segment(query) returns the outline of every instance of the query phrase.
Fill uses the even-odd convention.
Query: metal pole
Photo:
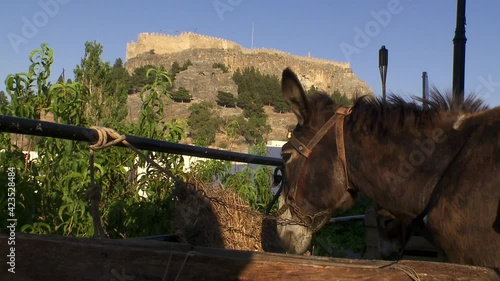
[[[424,109],[428,107],[427,102],[429,93],[429,89],[427,72],[422,72],[422,106]]]
[[[386,80],[387,76],[388,56],[388,51],[384,45],[383,45],[379,51],[379,69],[381,77],[382,85],[382,95],[384,103],[386,102]]]
[[[128,142],[138,149],[168,153],[185,155],[198,157],[256,164],[276,166],[283,166],[282,158],[278,158],[247,154],[221,150],[176,143],[128,135],[125,135]],[[93,129],[69,125],[60,124],[37,120],[0,115],[0,133],[12,133],[50,137],[93,143],[97,142],[98,138],[97,132]],[[116,146],[126,146],[120,143]]]
[[[453,57],[453,76],[452,93],[453,97],[452,102],[452,109],[457,110],[462,106],[464,99],[465,66],[465,49],[466,45],[465,26],[465,14],[466,0],[457,0],[457,10],[456,23],[455,36],[453,39],[454,50]]]
[[[365,215],[351,215],[353,216],[335,217],[331,218],[328,223],[329,224],[339,223],[350,222],[362,221],[365,219]]]

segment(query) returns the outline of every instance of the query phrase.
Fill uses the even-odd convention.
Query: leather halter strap
[[[348,176],[345,149],[343,127],[343,121],[345,116],[349,115],[352,111],[352,107],[342,107],[337,109],[334,115],[320,128],[309,142],[305,145],[292,135],[289,141],[292,146],[302,155],[307,158],[309,157],[315,147],[332,127],[335,125],[336,142],[337,146],[337,151],[338,157],[341,162],[343,166],[344,170],[346,185],[346,190],[350,189],[348,185]]]
[[[337,109],[334,115],[320,128],[306,146],[292,135],[289,141],[292,146],[302,155],[306,158],[306,162],[314,148],[319,142],[334,125],[336,125],[335,131],[336,137],[338,157],[344,168],[345,182],[347,191],[350,191],[348,180],[347,165],[346,161],[343,128],[343,118],[351,113],[351,107],[342,107]],[[297,222],[294,222],[294,224],[310,227],[313,225],[316,218],[320,218],[326,215],[330,212],[328,209],[318,212],[312,215],[307,215],[303,214],[295,202],[295,195],[297,190],[298,182],[294,186],[290,186],[289,194],[288,194],[286,202],[278,211],[278,216],[284,213],[289,207],[301,221]],[[299,176],[299,180],[306,171],[303,166],[300,170],[301,175]],[[314,232],[318,230],[318,227],[312,229]]]

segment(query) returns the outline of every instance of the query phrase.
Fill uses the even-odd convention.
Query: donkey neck
[[[465,141],[452,128],[457,116],[449,112],[433,112],[423,113],[419,116],[408,116],[392,115],[388,112],[387,118],[402,118],[398,120],[390,119],[391,124],[385,124],[380,118],[378,124],[367,122],[358,118],[354,115],[351,121],[347,122],[345,131],[348,169],[351,183],[355,188],[404,222],[408,224],[425,211],[435,187],[446,168],[453,159]]]

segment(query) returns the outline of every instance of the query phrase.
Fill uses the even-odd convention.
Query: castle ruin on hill
[[[249,67],[254,67],[264,74],[280,76],[285,67],[290,67],[296,72],[304,86],[308,88],[313,85],[319,89],[332,94],[336,89],[349,97],[355,94],[361,95],[374,93],[370,87],[353,73],[348,62],[335,62],[327,60],[293,55],[281,51],[269,49],[247,49],[236,43],[223,39],[206,36],[190,32],[186,32],[176,36],[154,33],[140,33],[137,42],[131,42],[127,44],[126,67],[129,72],[138,67],[150,64],[170,69],[172,63],[176,61],[180,64],[189,59],[193,65],[176,76],[176,87],[181,86],[189,90],[196,99],[211,99],[217,94],[217,90],[228,91],[237,95],[237,89],[231,78],[232,73],[237,69],[243,69]],[[229,73],[224,73],[220,70],[212,67],[213,63],[222,63],[229,68]],[[196,93],[196,91],[204,91],[204,93]]]

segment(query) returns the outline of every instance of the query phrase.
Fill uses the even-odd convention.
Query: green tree
[[[51,101],[52,99],[51,105],[48,109],[53,113],[55,121],[59,123],[75,125],[79,126],[86,125],[87,121],[84,113],[85,103],[87,102],[86,97],[82,94],[85,92],[82,88],[82,84],[78,82],[68,83],[62,81],[51,86],[50,91]]]
[[[181,71],[187,70],[188,67],[192,65],[192,61],[191,63],[190,59],[189,59],[185,61],[184,62],[182,66]]]
[[[306,91],[306,92],[307,95],[311,95],[317,92],[318,92],[318,88],[317,88],[313,85],[311,85],[309,89],[309,90]]]
[[[35,149],[39,157],[34,161],[25,157],[20,148],[11,144],[9,134],[0,134],[0,147],[6,148],[0,151],[0,186],[8,186],[8,169],[15,170],[16,180],[16,217],[19,227],[16,231],[44,234],[68,235],[82,237],[89,237],[93,235],[92,217],[89,212],[89,205],[85,195],[90,183],[89,170],[89,146],[85,143],[55,138],[41,138],[36,144]],[[99,208],[105,232],[110,238],[130,237],[170,233],[170,219],[173,209],[171,194],[174,182],[162,172],[140,160],[136,162],[136,155],[127,149],[108,148],[95,153],[95,184],[101,188],[101,200]],[[77,125],[85,123],[83,114],[89,93],[88,87],[81,82],[64,82],[64,78],[54,85],[44,84],[43,88],[48,90],[42,96],[48,99],[40,101],[40,107],[34,106],[28,111],[22,111],[17,108],[31,108],[39,86],[36,82],[38,75],[49,78],[49,64],[41,64],[45,68],[31,74],[12,75],[7,89],[18,98],[15,104],[7,105],[9,112],[34,113],[38,107],[51,111],[59,122]],[[115,129],[126,134],[146,135],[175,142],[179,142],[183,134],[183,122],[179,118],[170,123],[164,122],[160,113],[154,111],[162,101],[162,94],[170,82],[165,72],[155,72],[153,84],[143,87],[144,97],[141,109],[141,125],[119,123]],[[153,159],[163,167],[168,167],[174,175],[182,176],[182,161],[180,156],[163,153],[149,153],[149,157]],[[148,172],[138,178],[138,182],[129,180],[127,168],[131,169],[138,166],[145,166]],[[0,189],[0,206],[7,206],[7,189]],[[77,78],[86,82],[97,92],[96,85],[87,81],[90,72],[82,71],[83,77]],[[29,69],[39,66],[41,56],[31,54],[32,64]],[[0,217],[7,217],[7,208],[1,208]],[[36,50],[51,55],[51,49]],[[139,196],[139,190],[147,196]],[[102,123],[109,123],[109,121],[103,118]],[[104,97],[110,92],[103,91]],[[115,115],[107,118],[115,119]]]
[[[238,95],[240,96],[241,93],[251,92],[257,94],[262,105],[269,105],[273,106],[282,99],[281,90],[281,85],[279,80],[276,76],[264,75],[257,70],[253,67],[249,68],[245,68],[242,72],[239,68],[233,74],[233,79],[238,86]]]
[[[238,97],[238,106],[242,108],[243,108],[243,113],[246,118],[248,118],[252,116],[258,117],[259,118],[266,117],[263,107],[263,104],[261,99],[259,95],[255,92],[252,92],[248,91],[246,92],[241,92]]]
[[[216,101],[217,105],[227,107],[232,107],[230,108],[236,107],[236,102],[237,100],[232,93],[222,91],[218,91],[217,99]]]
[[[117,58],[114,63],[111,69],[111,72],[110,76],[111,80],[115,82],[115,84],[120,84],[126,86],[127,90],[129,89],[130,77],[129,73],[127,71],[124,66],[123,62],[121,58]],[[118,85],[114,85],[115,90],[117,86]]]
[[[273,111],[279,113],[285,113],[290,111],[291,109],[287,102],[286,102],[282,96],[279,96],[282,98],[276,99],[276,100],[274,104]]]
[[[179,87],[179,89],[178,90],[171,93],[170,95],[173,101],[178,102],[191,102],[192,98],[192,96],[189,92],[188,90],[183,87]]]
[[[4,91],[0,91],[0,106],[8,105],[9,103],[8,99]]]
[[[347,106],[352,105],[353,101],[345,96],[346,95],[341,94],[339,90],[337,89],[336,89],[331,96],[331,97],[335,104],[343,106]]]
[[[188,124],[191,129],[191,136],[193,139],[195,144],[201,146],[207,146],[214,143],[216,134],[222,124],[222,120],[214,112],[215,108],[215,104],[211,102],[201,102],[191,105],[189,108],[190,115],[188,119]]]
[[[84,113],[91,125],[110,126],[114,126],[124,120],[127,114],[126,100],[128,91],[126,86],[120,82],[113,79],[113,71],[118,76],[121,70],[120,67],[120,62],[115,63],[115,69],[112,68],[109,62],[104,62],[101,58],[103,50],[103,46],[95,41],[85,43],[85,53],[79,65],[77,65],[74,71],[75,77],[75,81],[81,83],[83,90],[88,94],[88,102],[85,106]]]
[[[153,75],[147,76],[146,73],[149,69],[156,68],[155,66],[148,64],[149,65],[142,66],[134,69],[133,73],[132,74],[129,79],[129,87],[132,92],[139,92],[142,87],[147,84],[151,84],[154,82],[154,78],[155,78]]]
[[[192,63],[189,59],[185,61],[184,62],[182,66],[176,61],[173,62],[171,66],[170,75],[172,79],[172,81],[174,81],[177,74],[183,71],[187,70],[188,67],[192,65]]]
[[[141,102],[142,100],[141,113],[139,120],[139,129],[136,133],[145,137],[158,139],[164,137],[156,130],[155,130],[164,118],[164,103],[161,97],[169,97],[168,90],[172,85],[172,81],[168,72],[156,69],[157,68],[150,68],[146,73],[146,77],[153,77],[153,82],[142,87],[140,94]]]
[[[229,70],[225,64],[221,63],[214,63],[212,66],[212,68],[215,68],[213,69],[217,68],[222,70],[224,74],[225,73],[228,73],[229,71]]]
[[[265,142],[265,138],[264,136],[271,132],[271,127],[266,123],[267,119],[267,118],[263,117],[251,116],[248,120],[246,133],[244,136],[246,141],[251,144],[256,144],[260,143]]]
[[[49,91],[51,84],[48,80],[50,76],[51,66],[53,62],[53,50],[49,48],[47,44],[42,44],[40,49],[37,49],[31,52],[29,58],[31,64],[28,72],[24,72],[8,75],[5,81],[7,94],[11,97],[11,103],[10,110],[11,114],[15,116],[33,119],[39,119],[41,111],[48,107],[50,103]]]
[[[265,117],[260,117],[252,116],[249,118],[245,118],[242,114],[236,118],[237,125],[239,123],[240,135],[244,137],[245,141],[249,144],[254,145],[260,143],[265,142],[266,138],[264,137],[271,131],[271,127],[265,122],[267,121]]]
[[[171,74],[174,79],[175,77],[175,75],[181,71],[181,67],[179,63],[176,61],[174,61],[171,66]]]

